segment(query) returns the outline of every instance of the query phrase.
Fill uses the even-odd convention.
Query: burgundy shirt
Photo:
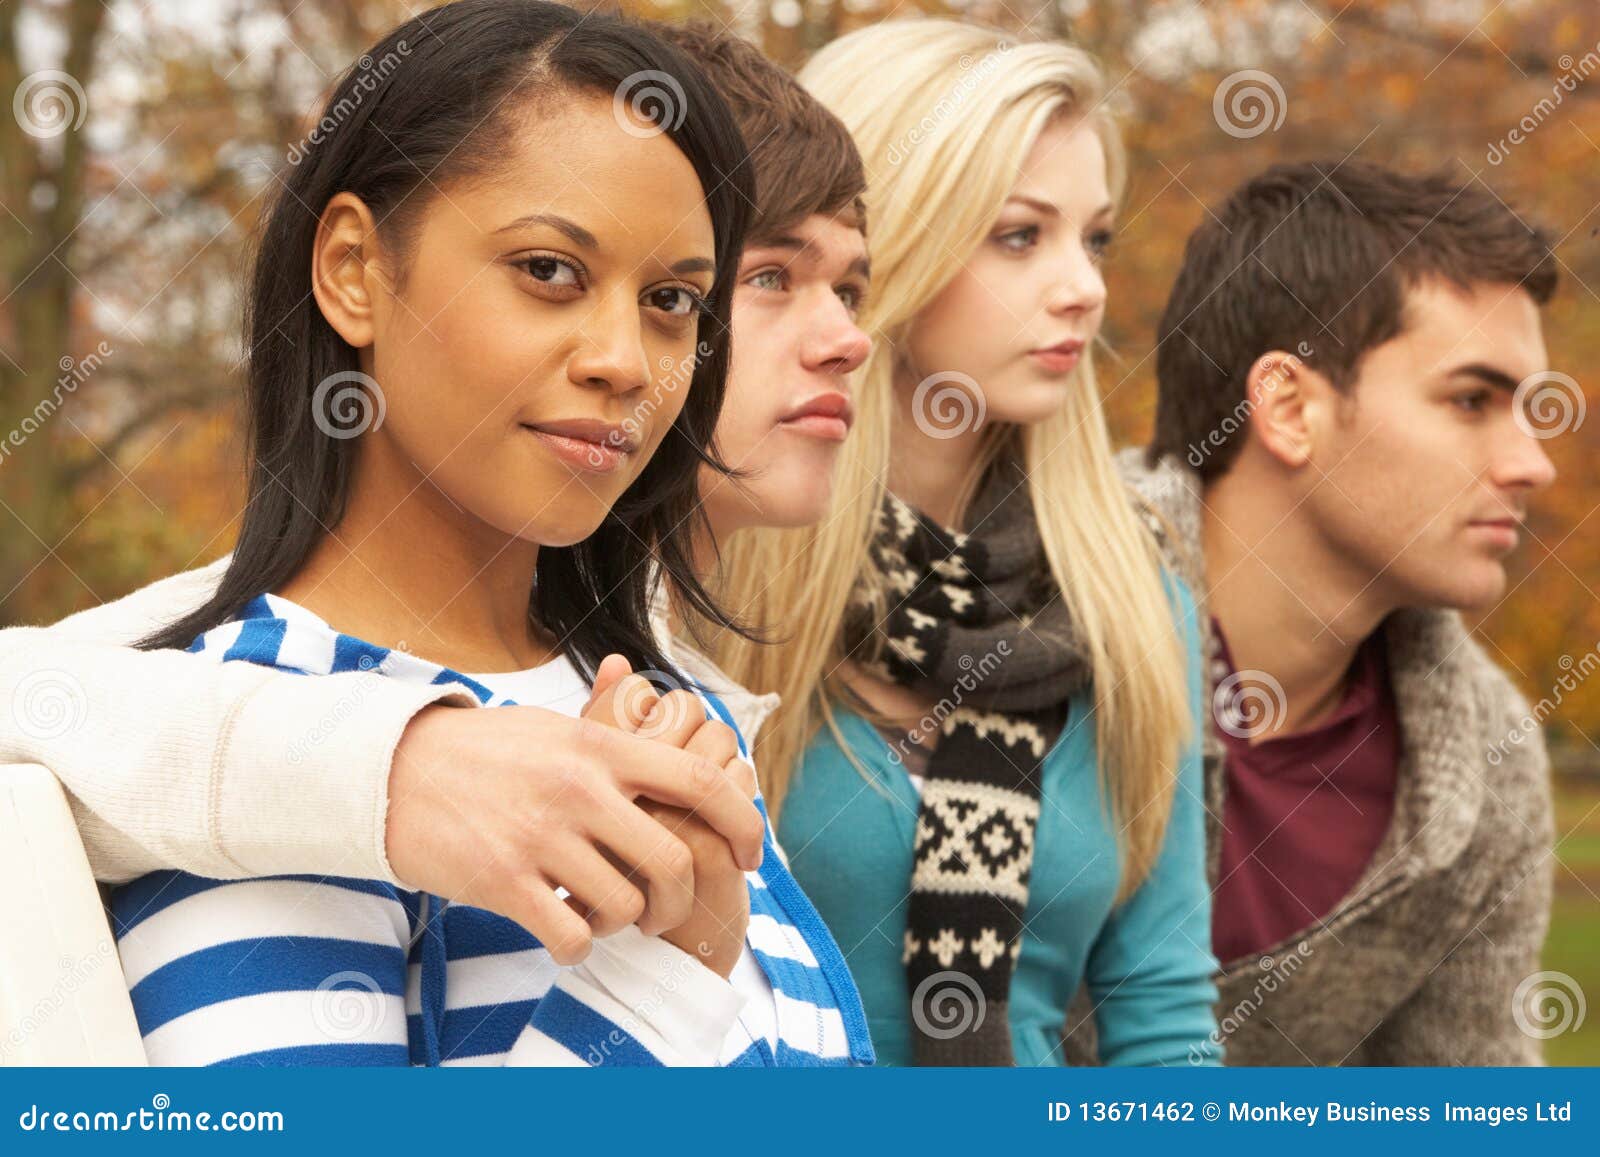
[[[1227,752],[1225,811],[1217,887],[1213,899],[1213,946],[1222,963],[1258,954],[1324,918],[1353,890],[1386,832],[1392,815],[1401,742],[1400,726],[1388,673],[1381,629],[1365,640],[1353,660],[1346,691],[1337,711],[1313,728],[1256,742],[1216,729]],[[1219,626],[1214,621],[1221,678],[1234,670]]]

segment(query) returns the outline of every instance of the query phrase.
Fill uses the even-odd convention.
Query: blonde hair
[[[846,657],[841,630],[853,587],[871,563],[867,550],[890,462],[896,353],[914,320],[953,276],[950,255],[970,255],[991,228],[1040,132],[1059,116],[1084,117],[1103,141],[1114,195],[1120,195],[1125,169],[1119,136],[1102,102],[1103,82],[1093,57],[1065,43],[1012,43],[994,30],[940,18],[883,22],[849,34],[821,50],[799,78],[850,129],[868,167],[867,222],[874,284],[863,323],[877,341],[856,382],[856,422],[839,458],[832,509],[820,525],[802,530],[748,530],[725,543],[716,588],[724,606],[741,619],[772,625],[780,646],[763,646],[725,633],[714,640],[717,660],[734,679],[757,691],[780,693],[783,707],[761,735],[757,760],[768,805],[775,816],[810,740],[826,724],[858,767],[835,716],[835,704],[853,704],[837,672]],[[1124,897],[1145,878],[1160,851],[1170,810],[1179,756],[1191,725],[1183,650],[1160,574],[1159,550],[1120,480],[1087,349],[1068,399],[1058,414],[1029,427],[993,426],[963,494],[969,502],[985,467],[1008,447],[1020,451],[1049,564],[1091,659],[1102,789],[1118,831]]]

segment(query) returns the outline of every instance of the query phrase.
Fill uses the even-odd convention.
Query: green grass
[[[1577,895],[1558,893],[1552,913],[1551,928],[1543,951],[1543,968],[1568,974],[1576,981],[1588,1004],[1587,1013],[1581,1027],[1545,1041],[1545,1056],[1550,1065],[1587,1066],[1600,1065],[1600,906],[1584,892]]]
[[[1577,781],[1560,775],[1555,782],[1556,821],[1559,839],[1555,850],[1562,866],[1556,871],[1554,904],[1542,962],[1545,969],[1566,973],[1575,980],[1588,1008],[1582,1026],[1545,1041],[1545,1056],[1550,1065],[1600,1065],[1600,901],[1600,815],[1600,794],[1592,777]]]

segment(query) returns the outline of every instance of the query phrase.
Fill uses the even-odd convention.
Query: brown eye
[[[689,316],[707,307],[706,303],[699,296],[684,288],[675,286],[657,289],[649,292],[647,297],[653,307],[674,316]]]
[[[519,263],[534,279],[546,284],[558,287],[581,287],[581,279],[577,268],[571,264],[558,258],[547,256],[535,256],[526,259]]]

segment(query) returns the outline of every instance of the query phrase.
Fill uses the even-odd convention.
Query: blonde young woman
[[[724,638],[718,656],[734,679],[781,695],[784,707],[760,740],[765,793],[794,869],[844,948],[861,989],[880,1060],[903,1064],[1062,1064],[1069,1005],[1082,985],[1092,999],[1101,1061],[1112,1064],[1216,1063],[1197,731],[1199,671],[1194,603],[1161,562],[1160,526],[1137,511],[1116,472],[1089,356],[1106,304],[1101,265],[1122,183],[1122,156],[1093,59],[1063,43],[1008,43],[993,31],[942,20],[886,22],[848,35],[817,54],[800,78],[851,130],[869,168],[869,243],[875,286],[865,323],[877,341],[857,383],[857,423],[843,454],[830,517],[805,532],[753,531],[727,544],[721,594],[738,612],[779,627],[785,645],[766,648]]]

